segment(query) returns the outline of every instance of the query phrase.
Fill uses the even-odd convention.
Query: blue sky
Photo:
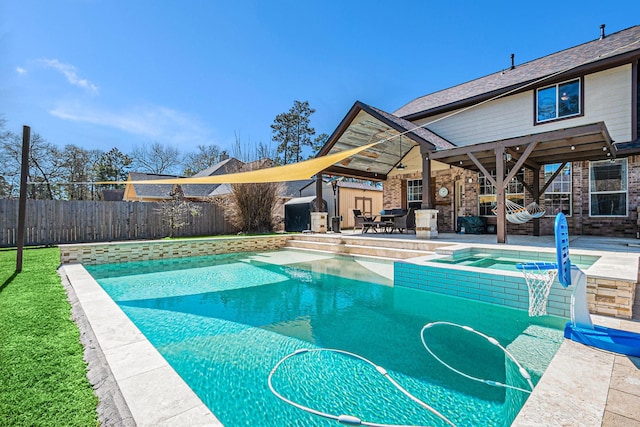
[[[518,64],[598,38],[600,24],[606,24],[607,34],[640,24],[640,2],[634,1],[540,1],[536,2],[476,1],[461,2],[352,0],[294,1],[268,0],[192,1],[102,0],[0,0],[0,113],[7,121],[7,129],[19,133],[24,123],[54,145],[74,144],[87,149],[116,147],[127,154],[134,147],[156,142],[177,147],[183,153],[195,150],[197,144],[215,144],[229,150],[238,134],[243,144],[270,143],[273,118],[292,107],[294,100],[307,101],[317,110],[310,120],[318,133],[332,133],[356,99],[391,113],[412,99],[507,68],[513,52]]]

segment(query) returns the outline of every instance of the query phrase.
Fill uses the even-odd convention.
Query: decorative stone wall
[[[633,317],[633,308],[636,295],[636,283],[634,282],[591,277],[587,277],[587,301],[589,310],[591,313],[617,317],[619,318],[630,319]]]
[[[61,264],[80,263],[87,265],[161,259],[211,255],[238,252],[252,252],[278,249],[284,246],[291,237],[290,235],[255,236],[220,238],[125,242],[109,243],[75,244],[60,245],[61,259]]]

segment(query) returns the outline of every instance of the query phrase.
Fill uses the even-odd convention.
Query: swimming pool
[[[230,255],[86,267],[97,280],[182,377],[225,425],[282,425],[319,426],[336,424],[304,413],[277,400],[268,390],[267,377],[272,367],[286,355],[299,348],[332,347],[359,353],[390,371],[401,384],[459,425],[509,425],[526,396],[476,383],[453,374],[433,359],[421,345],[419,331],[428,322],[445,320],[465,324],[491,335],[516,355],[537,382],[562,341],[563,318],[530,319],[525,312],[411,289],[391,287],[390,264],[379,260],[347,258],[289,251],[271,253]],[[402,396],[360,362],[327,354],[308,354],[287,364],[274,380],[280,391],[303,404],[327,411],[355,414],[368,421],[413,424],[443,425],[441,421]],[[513,380],[512,367],[502,354],[477,337],[460,329],[444,327],[430,331],[426,338],[438,355],[459,369],[486,378],[501,381]]]

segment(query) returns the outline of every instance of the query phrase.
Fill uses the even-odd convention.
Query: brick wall
[[[572,167],[572,215],[567,218],[570,234],[635,238],[639,229],[637,210],[640,204],[640,156],[630,156],[628,160],[628,216],[623,218],[617,217],[589,217],[589,162],[573,162]],[[438,217],[438,229],[442,232],[450,232],[455,230],[455,216],[460,215],[478,215],[478,198],[479,186],[477,173],[454,167],[450,169],[434,171],[435,184],[433,189],[434,193],[443,186],[449,190],[449,194],[444,198],[435,194],[436,208],[439,212]],[[384,183],[383,201],[385,210],[406,205],[402,198],[402,180],[422,179],[421,172],[394,176]],[[533,221],[523,224],[507,223],[507,233],[515,235],[533,235]],[[540,235],[553,235],[555,216],[550,216],[539,219]],[[454,213],[455,180],[462,180],[463,190],[461,205],[458,213]],[[525,182],[530,185],[533,181],[533,172],[527,169],[525,173]],[[533,200],[532,194],[525,189],[525,203],[530,204]],[[542,187],[544,181],[544,170],[540,170],[540,182]],[[544,208],[544,197],[539,204]],[[495,222],[495,217],[488,219]]]

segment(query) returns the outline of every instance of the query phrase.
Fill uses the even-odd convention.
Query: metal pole
[[[27,181],[29,162],[30,126],[23,126],[22,157],[21,169],[20,190],[19,201],[18,224],[17,246],[16,269],[16,273],[20,273],[22,270],[22,266],[24,242],[26,210],[27,186]]]

